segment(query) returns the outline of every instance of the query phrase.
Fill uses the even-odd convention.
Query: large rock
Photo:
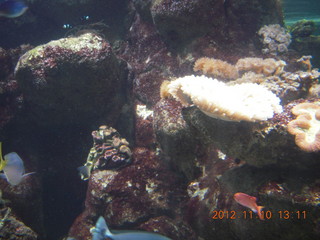
[[[0,239],[20,239],[19,236],[23,239],[37,239],[37,237],[43,237],[44,235],[43,217],[41,193],[41,188],[39,179],[36,174],[32,174],[32,175],[25,177],[22,182],[15,186],[11,185],[4,179],[0,180]],[[34,163],[29,164],[29,160],[28,163],[25,162],[25,166],[31,165],[31,169],[35,171],[35,167]],[[11,230],[19,228],[21,232],[13,231]],[[4,222],[4,227],[1,226]],[[25,159],[24,155],[21,156]],[[29,167],[27,171],[29,173]]]
[[[109,225],[113,229],[143,229],[149,231],[156,231],[173,239],[184,239],[189,240],[196,239],[194,233],[185,221],[183,221],[181,213],[183,201],[186,197],[185,189],[181,187],[175,177],[158,158],[155,153],[145,148],[136,148],[133,152],[133,164],[117,170],[112,170],[94,169],[90,177],[85,204],[85,210],[74,222],[69,232],[69,236],[73,237],[80,240],[88,239],[91,235],[89,230],[94,224],[99,215],[103,215]]]
[[[7,207],[8,208],[4,208],[0,209],[0,213],[1,223],[5,225],[1,225],[0,232],[1,239],[20,240],[35,240],[39,239],[39,236],[31,229],[22,222],[18,220],[18,218],[13,214],[11,209]]]
[[[202,35],[208,32],[212,25],[219,25],[224,19],[222,5],[211,0],[171,1],[162,0],[164,1],[154,1],[151,7],[151,12],[153,20],[157,29],[167,42],[177,48],[180,44]],[[217,18],[217,21],[212,21],[212,14],[216,14]]]
[[[233,122],[225,121],[208,117],[199,110],[195,108],[190,108],[186,110],[184,116],[187,122],[198,130],[201,136],[203,142],[213,144],[223,152],[230,156],[246,161],[248,164],[261,167],[262,166],[276,164],[282,167],[294,166],[303,169],[309,168],[318,164],[318,153],[307,153],[298,148],[294,142],[293,136],[289,134],[286,127],[289,121],[293,119],[291,116],[291,109],[294,104],[289,104],[284,107],[284,112],[280,114],[276,114],[274,118],[268,121],[257,123],[243,122]]]
[[[91,33],[87,33],[77,37],[60,39],[37,47],[29,51],[20,58],[15,70],[15,74],[24,97],[27,111],[30,118],[39,124],[66,124],[74,122],[87,124],[90,121],[96,121],[103,120],[108,122],[116,119],[125,100],[124,91],[126,82],[127,72],[126,64],[122,61],[116,58],[112,52],[110,44],[100,37]]]
[[[153,127],[156,137],[167,160],[172,168],[176,171],[180,172],[191,181],[199,172],[197,165],[197,160],[194,155],[201,145],[197,139],[197,134],[187,122],[183,119],[182,110],[182,105],[178,102],[171,99],[162,99],[155,105],[154,112]]]
[[[201,36],[208,34],[212,36],[215,42],[223,43],[230,40],[238,42],[241,40],[249,40],[254,37],[256,31],[263,25],[273,23],[282,23],[282,18],[281,5],[275,0],[257,0],[253,1],[243,0],[236,1],[188,0],[175,1],[159,0],[152,3],[151,10],[151,14],[155,25],[159,32],[170,45],[176,48],[189,43],[193,40]]]

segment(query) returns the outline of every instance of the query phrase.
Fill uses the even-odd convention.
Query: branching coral
[[[297,105],[292,109],[292,113],[298,117],[289,123],[287,127],[289,133],[295,136],[295,142],[303,151],[310,152],[320,151],[320,102],[316,103],[302,103]]]
[[[239,77],[236,67],[224,61],[217,59],[204,57],[197,60],[194,65],[194,71],[201,71],[206,75],[211,75],[215,77],[226,79],[235,79]]]
[[[278,75],[282,73],[283,69],[286,64],[284,61],[280,60],[278,61],[272,58],[268,58],[264,59],[260,58],[242,58],[241,60],[240,58],[236,64],[236,68],[240,71],[252,71],[259,74],[263,74],[266,76],[274,75]]]
[[[193,104],[210,117],[231,121],[241,121],[241,120],[253,122],[266,120],[273,117],[274,112],[281,112],[282,108],[280,104],[280,99],[270,91],[260,85],[252,83],[247,83],[232,85],[230,86],[217,80],[203,76],[194,76],[192,75],[179,78],[169,83],[165,83],[164,87],[161,88],[161,96],[166,96],[170,95],[180,102],[185,106]]]

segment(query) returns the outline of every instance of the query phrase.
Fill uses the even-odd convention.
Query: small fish
[[[76,169],[79,171],[79,175],[80,175],[82,180],[88,180],[90,178],[92,165],[91,166],[85,165],[83,166],[81,166]]]
[[[24,165],[22,160],[17,153],[13,152],[10,153],[4,156],[4,160],[2,157],[1,142],[0,143],[0,166],[1,170],[5,173],[0,174],[0,178],[5,178],[10,184],[14,186],[17,185],[27,176],[34,173],[35,172],[32,172],[25,174],[25,170]]]
[[[235,201],[242,205],[243,206],[250,208],[254,213],[257,213],[260,220],[264,220],[263,216],[262,215],[261,210],[265,207],[261,206],[258,206],[256,202],[257,201],[256,197],[251,196],[244,193],[238,192],[240,193],[235,193],[234,196]]]
[[[141,231],[115,231],[115,233],[110,232],[110,231],[106,223],[104,217],[100,216],[96,223],[95,227],[90,229],[90,231],[92,235],[92,240],[103,240],[107,239],[116,240],[172,240],[164,236],[154,233],[145,232]]]
[[[28,8],[25,3],[21,1],[11,0],[4,0],[6,1],[0,0],[0,16],[6,17],[9,18],[14,18],[18,17],[22,15],[26,12]]]

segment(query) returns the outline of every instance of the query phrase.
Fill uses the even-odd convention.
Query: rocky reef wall
[[[12,186],[4,179],[0,180],[0,222],[5,224],[6,228],[0,228],[0,234],[8,239],[91,239],[90,228],[94,226],[99,216],[103,216],[111,229],[149,231],[158,233],[175,240],[238,239],[318,239],[320,234],[319,186],[319,118],[319,71],[312,66],[312,58],[290,47],[291,36],[283,27],[283,16],[280,1],[219,0],[179,1],[162,0],[102,1],[93,0],[79,1],[53,1],[27,0],[29,10],[18,19],[0,18],[0,71],[0,140],[3,144],[3,155],[14,151],[19,153],[27,170],[37,173],[26,177],[18,186]],[[254,97],[253,93],[242,91],[247,95],[223,93],[225,101],[212,102],[212,98],[201,93],[200,81],[184,86],[183,81],[168,91],[167,86],[177,79],[192,75],[212,77],[235,89],[242,83],[262,86],[281,104],[271,117],[254,118],[237,111],[238,117],[227,118],[234,115],[225,104],[235,105]],[[264,222],[252,211],[234,200],[234,193],[245,193],[256,198],[257,204],[264,207]],[[300,119],[293,110],[301,103],[312,104],[302,112]],[[300,147],[302,136],[311,136],[311,140]],[[298,133],[294,135],[287,130],[291,123]],[[80,176],[88,182],[81,180],[77,169],[80,165]]]

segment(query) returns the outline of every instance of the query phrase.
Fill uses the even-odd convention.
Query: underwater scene
[[[0,240],[271,240],[320,240],[320,0],[0,0]]]

